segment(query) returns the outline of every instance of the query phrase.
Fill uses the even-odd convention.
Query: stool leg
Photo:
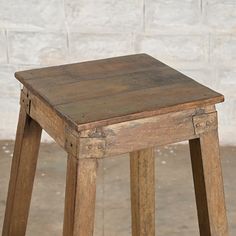
[[[131,197],[132,219],[132,236],[155,236],[155,179],[154,168],[155,164],[154,157],[154,149],[153,148],[137,151],[130,153],[131,190]]]
[[[192,140],[190,140],[190,149],[194,182],[195,189],[196,203],[197,205],[200,234],[202,236],[228,236],[228,229],[224,196],[223,183],[220,159],[219,150],[219,146],[217,129],[209,132],[202,134],[200,138]]]
[[[38,154],[42,129],[41,128],[38,123],[37,123],[28,116],[23,108],[21,108],[19,116],[15,145],[12,163],[6,208],[3,229],[2,236],[21,236],[25,235],[28,216],[29,211],[34,179],[36,168]]]
[[[97,163],[96,159],[77,159],[69,155],[67,165],[66,191],[65,196],[65,208],[64,219],[63,236],[92,236],[94,228],[95,207],[96,193],[96,177]]]

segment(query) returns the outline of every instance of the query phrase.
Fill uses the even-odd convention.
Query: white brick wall
[[[115,56],[122,54],[130,54],[134,53],[132,44],[133,39],[132,34],[99,34],[71,33],[69,36],[69,51],[70,61],[74,62],[103,58]]]
[[[212,54],[211,60],[216,64],[227,66],[225,67],[230,66],[236,65],[236,34],[235,36],[231,34],[232,35],[217,35],[212,37],[212,46],[211,50]]]
[[[6,32],[2,30],[0,30],[0,63],[7,63],[7,43],[6,36]]]
[[[117,0],[40,0],[0,0],[0,106],[1,110],[0,123],[0,138],[14,138],[19,106],[19,93],[20,87],[14,78],[14,71],[19,70],[71,62],[88,60],[141,52],[146,52],[174,67],[198,81],[217,90],[225,95],[226,100],[224,104],[218,105],[220,117],[220,135],[222,143],[229,144],[236,144],[236,37],[236,0],[230,0]]]
[[[0,122],[0,139],[13,138],[14,138],[15,131],[17,124],[18,115],[19,107],[20,84],[14,79],[14,73],[17,69],[17,67],[9,65],[0,65],[0,107],[1,111]]]
[[[217,28],[222,27],[226,29],[230,29],[236,26],[236,18],[235,1],[233,0],[224,0],[226,1],[220,0],[208,0],[210,1],[206,1],[206,12],[205,19],[206,23],[213,27],[217,29]]]
[[[41,1],[35,0],[0,0],[0,27],[6,29],[6,30],[10,29],[29,30],[41,30],[46,29],[57,30],[61,30],[65,27],[64,6],[62,0],[39,0]]]
[[[65,10],[68,24],[68,28],[73,31],[92,32],[122,32],[137,31],[141,30],[142,26],[142,22],[143,14],[142,16],[143,1],[137,0],[98,0],[71,0],[69,1],[65,0]]]
[[[200,19],[200,14],[199,7],[200,1],[196,0],[183,0],[179,1],[173,0],[146,0],[146,12],[145,16],[147,29],[154,29],[165,26],[169,27],[172,26],[179,26],[183,27],[187,25],[191,25],[190,26],[198,24],[198,23]]]
[[[201,63],[206,63],[208,59],[208,50],[207,46],[208,42],[207,38],[203,35],[157,35],[153,34],[149,35],[138,35],[135,41],[136,51],[144,51],[163,61],[172,65],[179,66],[184,66],[188,65],[189,66]]]
[[[33,32],[15,32],[10,31],[8,34],[8,47],[9,61],[11,64],[42,65],[55,64],[62,63],[67,60],[67,37],[65,33],[61,33]]]

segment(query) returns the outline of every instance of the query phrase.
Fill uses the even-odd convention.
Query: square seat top
[[[16,78],[31,92],[52,107],[59,115],[75,125],[81,130],[131,120],[177,111],[206,106],[218,103],[224,101],[224,96],[200,84],[165,64],[146,54],[132,55],[65,65],[55,66],[46,68],[23,71],[15,73]]]

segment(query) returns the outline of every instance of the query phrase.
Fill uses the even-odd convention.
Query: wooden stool
[[[145,54],[127,56],[88,62],[18,72],[14,75],[24,86],[21,95],[21,104],[9,188],[3,231],[3,236],[21,236],[25,235],[29,209],[40,141],[41,132],[42,128],[61,146],[68,152],[68,158],[63,236],[92,236],[94,225],[96,181],[97,160],[103,158],[130,152],[132,219],[132,236],[155,236],[155,192],[154,169],[154,151],[153,147],[177,142],[189,139],[200,232],[200,236],[227,236],[228,232],[219,150],[215,104],[223,101],[224,97],[171,68],[157,60]]]

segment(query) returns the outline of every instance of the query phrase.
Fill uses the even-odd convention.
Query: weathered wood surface
[[[117,155],[149,147],[159,146],[186,140],[198,137],[199,133],[203,132],[205,128],[210,130],[214,129],[217,121],[214,106],[210,106],[194,109],[190,109],[177,112],[172,112],[165,114],[109,125],[103,127],[81,131],[77,131],[77,127],[69,120],[65,120],[50,106],[45,101],[41,100],[30,92],[26,90],[21,93],[28,93],[28,99],[30,99],[30,106],[29,113],[32,118],[36,120],[47,133],[62,147],[66,149],[70,154],[84,158],[92,158],[90,157],[100,158]]]
[[[154,169],[155,165],[154,150],[155,149],[151,148],[130,153],[130,166],[131,188],[131,199],[132,221],[132,236],[155,236],[155,173]]]
[[[193,121],[196,135],[197,134],[199,134],[207,132],[211,130],[217,129],[218,127],[218,121],[216,112],[211,112],[213,113],[204,114],[196,116],[193,116]]]
[[[190,109],[178,112],[174,112],[130,121],[123,122],[102,127],[78,132],[77,127],[72,125],[74,124],[68,120],[66,122],[54,109],[45,102],[29,92],[27,92],[30,103],[30,109],[29,113],[31,117],[37,121],[41,126],[59,145],[67,150],[70,154],[84,158],[92,158],[90,157],[100,158],[117,155],[145,148],[169,144],[198,137],[202,126],[206,125],[207,129],[214,129],[216,120],[215,108],[214,106],[210,106],[194,109]],[[26,94],[26,91],[21,92]]]
[[[198,214],[199,226],[201,236],[228,236],[228,228],[227,221],[225,204],[223,183],[221,165],[220,160],[219,149],[218,136],[217,129],[203,133],[198,139],[190,140],[190,148],[195,191]]]
[[[51,105],[40,99],[25,88],[24,88],[21,93],[21,104],[25,109],[28,114],[33,120],[37,121],[44,130],[62,147],[65,147],[65,136],[66,126],[67,122],[58,114],[57,115],[56,111],[50,106]],[[25,107],[27,105],[25,104],[30,104],[29,107]]]
[[[122,123],[110,125],[103,128],[89,131],[82,131],[80,135],[80,141],[83,140],[89,144],[93,144],[94,148],[87,148],[86,144],[82,150],[81,148],[80,155],[83,156],[82,151],[88,156],[93,155],[99,158],[107,157],[142,149],[149,147],[159,146],[200,137],[195,128],[199,123],[193,121],[194,117],[198,117],[194,120],[199,120],[202,115],[201,124],[205,122],[208,124],[208,130],[215,129],[215,124],[216,114],[214,106],[200,109],[192,109],[180,112],[174,112],[153,117],[145,118],[133,121],[122,122]]]
[[[39,147],[41,134],[42,130],[38,123],[33,120],[27,115],[24,107],[21,107],[19,118],[18,126],[13,157],[11,171],[5,215],[2,236],[24,236],[25,234],[32,192],[33,184],[36,168]]]
[[[67,121],[71,122],[76,126],[78,130],[82,130],[143,118],[176,111],[189,109],[214,104],[220,102],[224,99],[222,95],[211,90],[155,59],[145,54],[137,54],[128,56],[82,63],[33,70],[16,73],[16,77],[21,81],[28,90],[51,106],[56,113]]]
[[[96,188],[96,178],[97,164],[96,159],[83,159],[77,160],[72,156],[68,156],[67,168],[66,191],[65,204],[64,223],[63,232],[63,236],[93,236],[95,212]]]
[[[74,223],[75,207],[74,209],[75,203],[76,194],[77,176],[78,160],[72,156],[68,156],[67,163],[66,181],[65,198],[65,204],[64,217],[63,236],[69,236],[69,235],[73,236],[74,227]]]

